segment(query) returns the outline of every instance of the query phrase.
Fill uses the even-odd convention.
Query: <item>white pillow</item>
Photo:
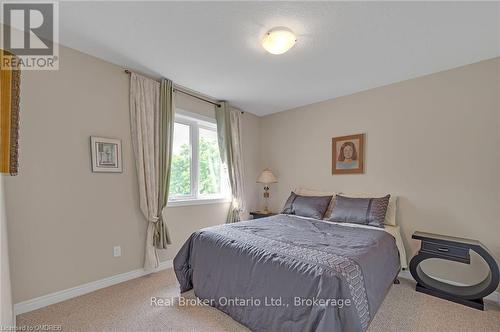
[[[396,244],[399,252],[400,258],[401,268],[405,268],[404,269],[408,268],[408,267],[405,248],[403,242],[400,231],[400,227],[398,226],[394,226],[388,225],[386,226],[385,226],[384,230],[394,236],[396,240]]]
[[[396,220],[397,200],[397,196],[395,196],[391,195],[388,205],[385,218],[384,224],[389,225],[396,226],[397,224]],[[383,197],[388,194],[381,194],[361,193],[339,193],[339,195],[348,197],[357,198],[368,198]]]
[[[311,189],[303,188],[298,187],[294,191],[297,195],[306,196],[332,196],[332,199],[324,215],[324,219],[328,219],[331,215],[332,212],[335,205],[335,201],[336,193],[334,192],[324,192]]]

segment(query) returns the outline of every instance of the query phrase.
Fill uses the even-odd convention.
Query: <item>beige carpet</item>
[[[162,272],[133,280],[97,291],[86,295],[18,316],[17,327],[45,324],[61,325],[63,331],[247,331],[247,329],[223,313],[211,307],[187,306],[151,307],[151,297],[175,298],[179,295],[177,282],[171,269]],[[490,304],[484,312],[415,292],[413,282],[402,279],[401,284],[393,286],[370,326],[369,332],[395,331],[399,332],[412,331],[500,331],[500,308]],[[187,297],[194,299],[193,294],[188,292]]]

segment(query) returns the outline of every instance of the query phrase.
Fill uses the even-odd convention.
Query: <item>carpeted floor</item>
[[[211,307],[203,306],[179,306],[177,301],[173,306],[151,307],[151,298],[178,299],[179,294],[178,286],[172,269],[136,279],[18,316],[17,321],[18,327],[46,324],[60,325],[63,331],[214,331],[249,331],[223,313]],[[484,312],[415,292],[413,282],[402,279],[400,285],[393,285],[383,304],[369,327],[369,332],[442,331],[500,331],[500,308],[492,304],[488,304],[488,310]],[[193,293],[187,293],[186,298],[194,299]]]

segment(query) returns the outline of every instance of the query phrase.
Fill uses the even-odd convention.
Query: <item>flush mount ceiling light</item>
[[[283,27],[276,27],[267,32],[262,41],[262,45],[264,49],[270,53],[275,55],[282,54],[286,52],[295,45],[297,40],[295,35],[290,29]]]

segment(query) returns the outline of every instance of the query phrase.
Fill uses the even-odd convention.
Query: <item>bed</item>
[[[215,307],[229,315],[234,319],[254,331],[365,331],[399,272],[403,261],[399,252],[396,237],[386,229],[339,223],[291,215],[280,214],[271,217],[206,228],[193,233],[180,250],[174,260],[174,268],[182,292],[193,289],[196,296],[205,303]],[[400,234],[395,226],[391,231]]]

